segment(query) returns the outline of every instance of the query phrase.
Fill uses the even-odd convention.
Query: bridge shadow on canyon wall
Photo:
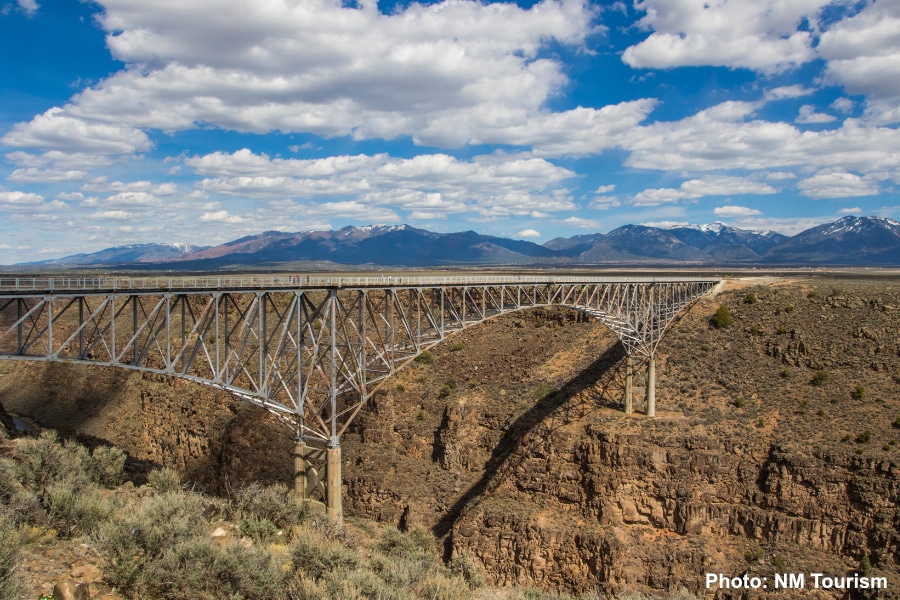
[[[452,541],[449,535],[466,507],[482,498],[491,488],[500,484],[499,477],[503,472],[512,471],[530,455],[521,451],[530,434],[540,428],[542,434],[551,433],[561,427],[584,417],[588,413],[602,407],[622,410],[624,395],[624,374],[626,353],[622,343],[616,343],[607,349],[591,364],[556,390],[546,395],[512,422],[493,451],[479,480],[458,498],[433,528],[433,533],[440,539],[444,539],[445,559],[449,560]]]

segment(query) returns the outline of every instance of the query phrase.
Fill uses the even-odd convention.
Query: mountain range
[[[184,244],[139,244],[106,249],[96,253],[76,255],[16,266],[119,266],[189,270],[205,270],[310,263],[420,267],[448,265],[526,265],[751,265],[755,264],[900,266],[900,222],[885,218],[848,216],[829,224],[817,226],[790,237],[771,231],[745,230],[721,224],[661,228],[627,224],[612,231],[554,239],[542,245],[533,242],[483,235],[476,232],[437,233],[404,225],[349,226],[338,230],[288,233],[271,230],[208,248]]]

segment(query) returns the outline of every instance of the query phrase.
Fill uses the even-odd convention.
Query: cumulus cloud
[[[292,159],[274,158],[244,149],[230,154],[219,152],[185,159],[185,164],[206,177],[197,184],[203,191],[247,198],[266,199],[288,198],[316,200],[350,198],[371,210],[378,206],[432,214],[442,214],[475,211],[486,216],[524,215],[537,210],[548,211],[569,210],[574,207],[567,190],[558,186],[576,174],[540,158],[500,154],[481,156],[465,161],[443,154],[420,155],[409,158],[396,158],[385,154],[329,157],[320,159]]]
[[[21,10],[29,17],[34,16],[39,8],[38,3],[34,0],[17,0],[18,5]]]
[[[868,2],[859,13],[840,21],[822,34],[817,50],[820,56],[827,61],[826,76],[832,82],[841,85],[852,94],[865,94],[869,96],[865,113],[873,123],[888,124],[900,122],[900,33],[900,4],[893,2]]]
[[[172,11],[166,3],[148,4],[139,0],[102,0],[104,11],[99,17],[112,55],[129,66],[72,98],[66,109],[71,116],[90,122],[177,131],[196,127],[200,123],[243,132],[306,132],[324,136],[353,135],[356,139],[413,136],[424,144],[457,145],[478,139],[478,143],[515,143],[529,132],[525,124],[532,118],[541,121],[542,137],[552,138],[568,124],[565,118],[540,112],[545,101],[567,83],[560,61],[538,54],[551,41],[578,48],[595,28],[596,9],[583,0],[545,0],[526,10],[511,3],[442,2],[435,4],[413,4],[385,15],[371,2],[352,7],[326,0],[299,3],[277,0],[261,5],[251,0],[222,0],[213,12],[203,3],[187,3]],[[602,110],[587,109],[573,118],[579,122],[606,119]]]
[[[815,105],[804,105],[800,107],[798,116],[795,120],[795,122],[803,124],[816,124],[834,122],[837,119],[833,115],[817,112]]]
[[[637,194],[631,198],[630,203],[636,206],[657,206],[668,203],[673,203],[683,200],[695,201],[700,198],[708,196],[714,196],[748,194],[773,194],[778,191],[768,184],[741,177],[723,176],[708,176],[698,179],[693,179],[683,182],[678,189],[668,188],[647,189]]]
[[[849,208],[844,208],[837,211],[837,214],[846,215],[853,215],[860,214],[864,211],[859,207],[851,207]]]
[[[623,59],[628,65],[638,68],[669,68],[685,66],[721,66],[733,68],[746,68],[766,73],[776,73],[802,64],[815,58],[811,31],[801,31],[798,27],[803,21],[813,18],[822,7],[832,0],[764,0],[737,2],[722,0],[711,0],[707,2],[674,2],[670,0],[636,0],[635,8],[646,13],[639,23],[644,28],[652,31],[649,37],[624,51]]]
[[[656,122],[636,129],[622,146],[631,153],[626,160],[627,166],[668,171],[706,171],[720,169],[744,169],[748,170],[781,169],[798,166],[835,167],[864,171],[899,168],[900,164],[900,130],[895,128],[865,126],[857,119],[846,119],[840,127],[823,131],[803,131],[788,123],[738,118],[742,108],[731,103],[725,103],[677,121]]]
[[[880,190],[877,182],[846,171],[822,171],[811,177],[798,182],[798,187],[804,195],[814,199],[823,199],[868,196],[878,194]]]
[[[521,237],[530,237],[537,238],[541,236],[540,232],[534,229],[525,229],[515,234],[516,236]]]
[[[581,229],[591,229],[596,230],[601,227],[601,223],[598,220],[581,218],[579,217],[573,216],[562,220],[562,222],[570,226]]]
[[[48,151],[54,150],[63,153],[78,153],[108,155],[120,155],[149,150],[153,146],[145,133],[131,126],[111,123],[93,122],[74,116],[65,109],[56,107],[36,116],[29,123],[18,123],[0,141],[7,146],[21,148],[30,148]]]
[[[757,215],[761,215],[763,213],[758,210],[746,207],[733,205],[725,205],[727,206],[717,207],[714,210],[714,215],[721,217],[740,217]]]

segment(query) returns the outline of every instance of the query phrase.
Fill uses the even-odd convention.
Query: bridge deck
[[[513,275],[408,275],[399,273],[372,275],[258,275],[121,277],[0,277],[0,295],[28,295],[73,293],[80,295],[122,292],[132,293],[191,292],[249,290],[350,288],[378,288],[401,287],[539,285],[569,284],[678,283],[718,281],[720,277],[672,276],[614,276],[517,274]]]

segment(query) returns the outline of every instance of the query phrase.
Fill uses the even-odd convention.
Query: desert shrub
[[[855,439],[857,443],[868,443],[871,439],[872,435],[870,430],[867,429],[862,432],[858,434]]]
[[[173,469],[169,467],[164,467],[152,470],[148,475],[148,484],[160,494],[166,494],[183,490],[180,475]]]
[[[310,528],[301,528],[295,538],[291,553],[293,567],[296,573],[312,581],[322,581],[331,573],[339,571],[354,571],[360,566],[360,560],[358,555],[335,540],[330,540],[322,536],[320,532]]]
[[[69,479],[76,485],[84,485],[91,481],[89,470],[91,459],[87,449],[69,440],[61,443],[55,432],[47,430],[38,437],[21,439],[13,454],[16,461],[19,480],[24,486],[41,494],[49,485]]]
[[[247,536],[257,544],[268,544],[274,542],[279,536],[279,528],[272,522],[268,519],[250,516],[250,517],[240,519],[239,523],[239,527],[242,534]],[[283,530],[280,534],[284,535]]]
[[[783,378],[787,379],[793,377],[793,373],[789,368],[785,368],[781,371],[780,376]]]
[[[113,487],[121,483],[123,470],[126,460],[126,454],[119,448],[108,446],[98,446],[91,453],[88,469],[92,480],[100,485],[108,487]]]
[[[17,576],[16,572],[20,559],[21,539],[12,519],[4,511],[0,510],[0,552],[0,598],[14,600],[25,598],[25,587]]]
[[[467,553],[461,552],[453,556],[450,562],[449,567],[450,571],[463,579],[471,589],[476,589],[484,585],[484,575],[482,570],[471,558]]]
[[[788,333],[788,328],[782,325],[779,325],[776,329],[776,334],[781,335]]]
[[[852,397],[857,400],[862,400],[866,394],[865,389],[862,385],[857,385],[851,393]]]
[[[404,385],[402,384],[397,384],[396,386],[396,390],[400,392],[404,392],[406,389]]]
[[[21,485],[18,480],[18,476],[15,463],[11,460],[0,458],[0,505],[9,503],[13,496],[21,489]]]
[[[46,490],[44,501],[51,526],[56,529],[64,536],[73,536],[77,534],[88,534],[95,533],[110,517],[113,511],[111,504],[105,501],[99,489],[93,485],[81,487],[76,487],[71,480],[65,480],[50,485]]]
[[[444,398],[450,395],[455,388],[457,387],[457,383],[453,380],[448,380],[439,390],[439,397]]]
[[[407,556],[418,555],[434,555],[436,551],[436,544],[434,536],[427,528],[416,526],[405,532],[400,532],[397,528],[388,526],[384,529],[375,545],[376,549],[386,554]]]
[[[900,428],[900,416],[899,416],[893,421],[892,426],[895,428]]]
[[[429,351],[425,351],[420,354],[414,359],[415,362],[421,364],[432,364],[434,361],[434,356]]]
[[[733,322],[732,316],[728,308],[724,305],[720,305],[712,318],[713,325],[717,328],[727,328],[731,326]]]
[[[744,404],[743,399],[739,398],[738,398],[733,401],[734,406],[737,408],[743,408]]]
[[[462,342],[456,342],[452,344],[450,348],[451,352],[455,352],[464,350],[466,345]]]
[[[758,298],[756,294],[752,292],[750,292],[745,295],[743,302],[746,304],[755,304],[758,302]]]
[[[813,376],[811,380],[811,384],[817,386],[823,385],[829,379],[829,375],[828,371],[821,370],[816,372]]]
[[[237,598],[251,600],[277,598],[280,594],[283,577],[271,554],[265,550],[234,545],[222,548],[204,538],[193,538],[182,541],[165,551],[159,559],[150,562],[141,577],[141,587],[144,594],[169,600],[193,600],[199,597],[216,598]]]
[[[95,537],[98,549],[105,562],[104,574],[110,583],[128,593],[135,591],[140,582],[141,574],[146,572],[152,562],[159,559],[167,549],[205,534],[208,523],[204,516],[204,504],[201,496],[193,493],[171,492],[145,500],[138,508],[122,512],[117,518],[109,520],[101,526]]]
[[[287,530],[307,520],[309,516],[307,507],[301,503],[287,486],[279,483],[266,487],[254,482],[237,489],[233,494],[233,500],[234,510],[238,519],[249,523],[256,521],[255,527],[261,531],[269,529],[264,522],[269,522],[277,529]]]
[[[868,555],[863,555],[863,556],[860,562],[859,569],[860,574],[864,576],[869,576],[871,572],[872,566]]]

